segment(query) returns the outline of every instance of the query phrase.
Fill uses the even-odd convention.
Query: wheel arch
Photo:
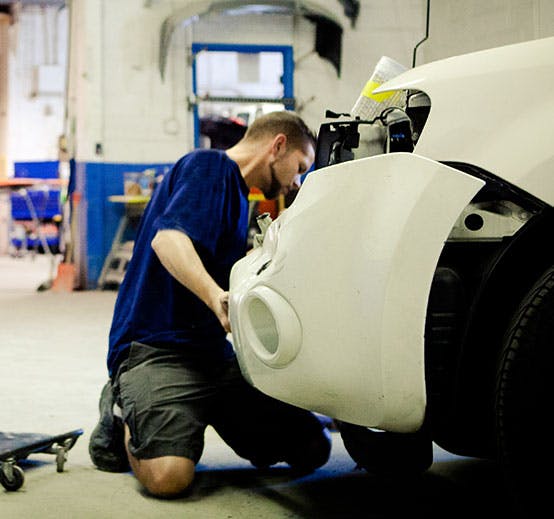
[[[494,394],[496,370],[503,343],[511,318],[528,291],[548,267],[554,264],[554,249],[545,246],[545,238],[554,228],[554,209],[548,206],[532,218],[499,253],[489,266],[476,293],[471,302],[457,361],[450,407],[451,411],[450,431],[436,442],[448,450],[460,454],[488,457],[496,456],[494,408]]]

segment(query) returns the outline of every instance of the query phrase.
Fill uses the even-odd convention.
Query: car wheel
[[[549,478],[545,476],[545,469],[550,470],[554,457],[551,445],[552,435],[548,419],[552,406],[553,392],[552,371],[554,367],[554,266],[547,270],[525,297],[514,317],[507,334],[499,364],[496,388],[496,416],[499,456],[512,494],[527,514],[530,507],[540,510],[550,493]]]
[[[340,433],[347,452],[357,465],[372,474],[394,477],[398,476],[415,475],[422,473],[431,465],[433,460],[432,441],[424,428],[415,433],[396,433],[380,431],[357,425],[337,421],[337,427]]]

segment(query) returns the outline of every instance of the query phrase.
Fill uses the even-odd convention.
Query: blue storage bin
[[[40,219],[51,219],[57,215],[61,215],[60,198],[60,189],[51,189],[47,190],[26,190],[31,201],[37,216]],[[15,220],[29,220],[33,217],[24,196],[16,192],[11,194],[12,218]]]

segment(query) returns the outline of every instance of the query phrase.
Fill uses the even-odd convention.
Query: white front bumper
[[[417,431],[423,420],[426,400],[424,370],[424,330],[428,295],[436,266],[443,244],[459,214],[484,183],[480,180],[415,154],[397,153],[353,161],[325,168],[310,174],[293,204],[270,226],[262,246],[237,263],[231,273],[230,314],[234,344],[243,373],[254,386],[278,399],[352,423],[400,432]]]

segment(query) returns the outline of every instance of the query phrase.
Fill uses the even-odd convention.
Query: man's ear
[[[285,153],[287,148],[287,136],[282,133],[278,133],[274,138],[272,142],[272,152],[276,157]]]

